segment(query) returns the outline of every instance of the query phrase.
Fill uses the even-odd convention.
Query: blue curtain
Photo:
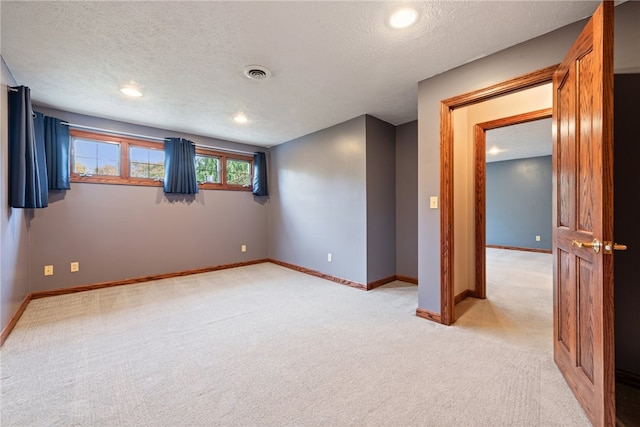
[[[34,118],[30,96],[30,88],[23,86],[12,88],[8,94],[8,115],[9,157],[8,167],[9,171],[9,201],[11,206],[15,208],[43,208],[48,206],[48,183],[43,133],[44,127],[42,116]]]
[[[195,168],[195,147],[192,141],[181,138],[166,138],[164,144],[165,160],[164,193],[195,194],[199,192]]]
[[[48,182],[48,186],[49,190],[70,190],[70,174],[69,151],[70,138],[69,137],[69,127],[62,124],[62,121],[54,117],[44,116],[44,142],[46,154],[46,159]]]
[[[267,179],[267,170],[266,157],[264,152],[258,152],[254,154],[254,164],[253,187],[253,194],[257,196],[268,196]]]

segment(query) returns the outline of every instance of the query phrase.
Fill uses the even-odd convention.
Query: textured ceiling
[[[133,1],[129,2],[77,1],[38,2],[1,0],[1,53],[18,84],[30,86],[34,103],[73,112],[269,147],[367,113],[396,125],[417,119],[417,83],[421,80],[589,16],[599,4],[593,1],[446,1],[442,2],[328,1],[256,1]],[[418,23],[406,30],[393,30],[386,25],[387,16],[400,4],[411,4],[419,13]],[[269,68],[274,76],[260,82],[243,76],[243,67],[255,63]],[[118,92],[123,85],[133,82],[144,92],[142,98],[130,99]],[[250,119],[245,125],[236,124],[231,118],[240,111]]]
[[[486,159],[487,162],[492,162],[543,156],[550,156],[552,153],[552,120],[549,118],[526,123],[488,130],[486,133],[486,146],[487,150]],[[490,154],[489,150],[495,146],[499,151],[497,154]]]

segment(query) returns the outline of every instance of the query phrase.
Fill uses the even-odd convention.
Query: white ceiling
[[[367,113],[396,125],[417,119],[417,83],[421,80],[553,30],[591,15],[599,3],[594,1],[440,1],[415,2],[381,1],[202,1],[137,1],[119,2],[68,1],[41,2],[1,0],[0,4],[1,20],[1,53],[18,84],[30,86],[33,103],[78,113],[269,147]],[[391,11],[408,3],[420,13],[418,23],[406,30],[393,30],[385,23]],[[268,80],[256,81],[243,76],[243,67],[254,63],[269,68],[274,75]],[[133,81],[143,92],[142,98],[130,99],[119,92],[120,87]],[[250,120],[244,125],[236,124],[231,117],[243,111]]]
[[[550,156],[552,153],[552,119],[548,118],[520,124],[488,130],[485,139],[487,152],[486,157],[487,163],[492,162],[543,156]],[[494,147],[499,150],[497,154],[490,154],[489,150]]]

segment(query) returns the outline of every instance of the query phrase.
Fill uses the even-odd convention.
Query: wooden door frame
[[[475,177],[474,181],[475,195],[475,290],[472,294],[475,298],[486,299],[486,256],[485,252],[486,244],[486,131],[493,129],[514,125],[521,124],[552,117],[552,108],[543,109],[475,124],[474,129],[474,147]]]
[[[453,110],[467,106],[551,82],[559,63],[485,88],[443,100],[440,105],[440,186],[441,207],[440,226],[441,260],[440,285],[440,322],[448,326],[455,321],[455,301],[453,275],[453,238],[454,234],[453,223],[453,215],[454,211],[453,198]]]

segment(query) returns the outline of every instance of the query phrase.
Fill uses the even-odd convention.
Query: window
[[[196,150],[196,172],[197,180],[201,189],[224,189],[229,190],[252,191],[250,184],[252,183],[253,157],[236,154],[225,153],[198,147]]]
[[[164,143],[119,136],[104,134],[75,129],[71,129],[71,182],[83,182],[150,186],[162,186],[164,175]],[[253,157],[226,153],[197,147],[195,163],[196,176],[200,189],[234,190],[251,191],[253,164]]]
[[[196,154],[196,173],[197,181],[200,185],[213,184],[221,184],[221,175],[220,171],[221,166],[220,157],[201,154]]]
[[[148,147],[130,146],[129,160],[130,158],[129,168],[131,177],[139,178],[164,179],[164,150],[159,148]]]
[[[97,133],[74,129],[70,129],[71,143],[71,182],[83,182],[154,186],[161,186],[164,175],[164,148],[163,143],[136,139],[120,136]]]
[[[91,176],[93,175],[116,176],[120,176],[120,145],[113,142],[104,142],[78,138],[73,140],[73,149],[75,154],[73,157],[73,166],[72,171],[78,174]]]
[[[226,179],[228,185],[237,185],[247,187],[251,184],[251,176],[252,166],[250,161],[244,160],[240,160],[228,158],[226,165]]]

